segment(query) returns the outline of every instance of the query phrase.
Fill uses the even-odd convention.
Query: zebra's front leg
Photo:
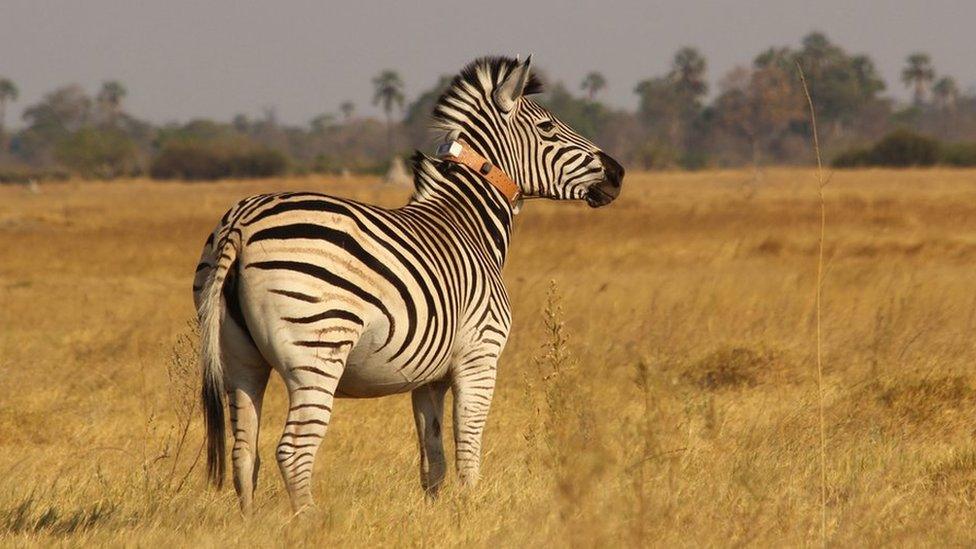
[[[474,486],[479,479],[483,430],[484,431],[494,389],[496,368],[496,354],[477,357],[473,363],[463,365],[455,374],[452,387],[454,399],[454,432],[457,472],[461,485]]]
[[[420,473],[421,485],[427,495],[432,498],[436,497],[439,488],[443,481],[446,471],[446,462],[444,454],[442,435],[443,413],[444,398],[450,383],[444,379],[414,389],[411,394],[412,404],[419,442],[420,454]]]
[[[289,409],[283,434],[278,445],[276,455],[280,470],[288,490],[293,510],[298,512],[313,505],[311,481],[315,457],[326,433],[331,417],[335,392],[344,368],[348,348],[336,348],[327,353],[309,357],[285,368],[283,372],[289,395]]]

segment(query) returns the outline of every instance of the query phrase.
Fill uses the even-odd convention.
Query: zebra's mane
[[[435,104],[431,117],[431,129],[436,133],[445,134],[435,138],[441,140],[457,130],[456,123],[448,118],[441,109],[447,106],[451,98],[463,98],[470,95],[473,89],[484,97],[490,97],[491,93],[520,63],[519,59],[503,56],[486,56],[477,59],[465,66],[452,80]],[[413,169],[415,193],[414,198],[428,197],[443,191],[443,182],[444,176],[438,169],[442,161],[417,151],[410,160]],[[531,72],[523,91],[523,96],[542,93],[543,89],[542,81]]]
[[[409,160],[413,175],[414,193],[410,201],[428,199],[438,195],[457,194],[457,185],[468,185],[464,178],[456,176],[458,165],[426,154],[417,150]]]
[[[440,188],[439,181],[444,178],[437,168],[442,161],[426,154],[420,151],[416,151],[410,159],[413,174],[414,186],[415,190],[413,199],[428,198],[433,196]]]
[[[441,110],[441,106],[446,106],[451,97],[463,97],[471,92],[465,90],[475,89],[487,95],[504,80],[506,76],[520,64],[519,60],[511,57],[501,56],[486,56],[477,59],[464,67],[448,86],[438,99],[432,112],[432,126],[435,130],[450,131],[454,128],[454,123],[446,118]],[[543,93],[543,84],[533,71],[523,90],[523,96]],[[486,90],[486,82],[490,83]]]

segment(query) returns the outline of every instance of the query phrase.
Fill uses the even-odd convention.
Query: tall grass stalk
[[[824,191],[827,181],[824,175],[822,157],[819,141],[815,109],[806,79],[801,66],[797,61],[796,65],[802,86],[809,109],[812,128],[812,136],[817,165],[818,196],[820,219],[818,245],[815,310],[816,324],[816,354],[820,447],[820,499],[821,521],[821,545],[826,547],[826,430],[824,408],[823,360],[822,343],[822,305],[826,211],[824,196]]]
[[[555,281],[550,281],[545,307],[542,313],[545,338],[540,354],[536,356],[536,363],[542,375],[544,400],[541,436],[543,463],[555,491],[559,524],[575,545],[588,545],[587,540],[593,541],[600,536],[598,528],[581,526],[597,506],[590,504],[591,498],[599,497],[598,489],[604,481],[603,476],[609,457],[604,446],[603,434],[595,416],[596,403],[593,399],[591,381],[582,370],[579,357],[575,353],[565,326],[561,295]]]

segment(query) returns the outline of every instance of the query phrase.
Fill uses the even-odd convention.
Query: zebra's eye
[[[555,127],[554,123],[550,120],[546,120],[537,124],[537,127],[542,131],[547,133],[553,131]]]

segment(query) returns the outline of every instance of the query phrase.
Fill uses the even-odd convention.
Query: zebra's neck
[[[506,155],[501,149],[502,143],[491,143],[471,136],[463,132],[459,134],[459,139],[463,140],[472,150],[489,161],[493,165],[501,169],[517,186],[521,187],[523,175],[517,160],[511,156],[515,151],[509,151]]]
[[[432,212],[444,217],[464,233],[500,268],[503,264],[508,251],[514,214],[513,208],[506,196],[473,170],[460,164],[442,161],[419,152],[412,158],[415,184],[415,192],[408,207]]]

